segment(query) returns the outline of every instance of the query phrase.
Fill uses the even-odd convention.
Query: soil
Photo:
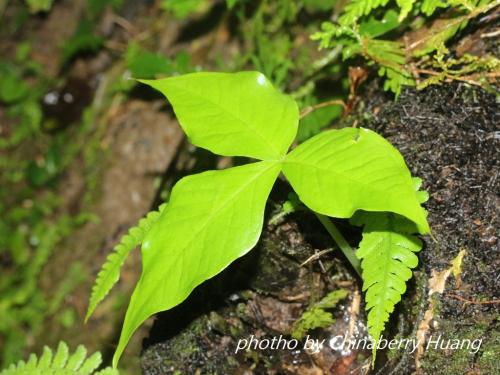
[[[495,374],[500,372],[496,355],[499,351],[498,304],[492,302],[498,295],[498,260],[499,164],[499,107],[494,96],[480,89],[460,84],[434,86],[421,91],[410,89],[404,91],[398,101],[384,94],[377,82],[367,86],[357,113],[346,119],[345,123],[374,129],[382,134],[401,151],[414,175],[422,178],[431,198],[426,204],[433,236],[423,237],[424,247],[420,254],[420,262],[403,301],[397,307],[388,333],[391,337],[442,336],[446,339],[484,339],[477,354],[466,350],[427,349],[418,354],[402,351],[380,352],[374,374],[463,374]],[[277,226],[267,224],[258,247],[217,277],[200,286],[189,299],[177,308],[158,317],[144,345],[142,368],[144,375],[183,373],[196,374],[366,374],[370,365],[369,353],[361,351],[344,353],[326,348],[316,354],[301,350],[252,350],[235,354],[238,339],[251,336],[266,338],[283,336],[290,339],[291,323],[299,317],[307,306],[333,289],[347,288],[351,294],[333,312],[338,321],[329,328],[312,331],[311,337],[323,339],[351,330],[358,338],[366,336],[363,314],[356,314],[360,283],[336,250],[302,267],[302,262],[319,251],[334,247],[312,214],[301,213],[288,216]],[[429,296],[433,276],[446,269],[461,250],[465,251],[460,273],[445,280],[445,291]],[[272,217],[272,206],[284,200],[288,187],[284,182],[274,189],[267,217]],[[349,229],[341,222],[341,229],[347,234]],[[351,232],[350,237],[354,243],[357,236]]]

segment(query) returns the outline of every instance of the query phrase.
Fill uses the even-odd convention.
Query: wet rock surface
[[[498,193],[500,189],[499,169],[500,133],[500,107],[494,96],[478,89],[456,84],[443,87],[431,87],[421,92],[408,90],[397,103],[385,103],[383,109],[379,112],[370,126],[385,136],[403,154],[413,175],[421,177],[424,182],[423,186],[431,195],[426,207],[429,212],[429,221],[436,241],[426,240],[426,250],[421,253],[422,266],[428,271],[437,266],[446,266],[451,258],[463,248],[470,253],[470,261],[465,261],[462,278],[471,295],[489,293],[492,298],[499,295],[497,274],[500,263],[498,256],[498,215],[500,204]],[[479,310],[490,311],[493,306],[479,306]]]
[[[328,291],[343,288],[353,291],[356,285],[344,265],[332,256],[321,257],[321,264],[313,262],[300,266],[313,254],[332,245],[326,234],[317,228],[312,238],[306,239],[298,223],[316,223],[314,215],[302,213],[293,215],[277,226],[268,225],[257,248],[233,264],[220,275],[202,285],[180,306],[159,316],[152,329],[150,338],[145,341],[145,350],[142,356],[142,368],[144,374],[198,373],[203,374],[268,374],[299,373],[318,374],[327,373],[345,365],[345,359],[342,353],[327,349],[315,354],[302,350],[304,344],[298,340],[296,348],[290,336],[292,326],[310,303],[323,297]],[[347,329],[350,298],[345,305],[332,310],[337,321],[331,328],[316,331],[315,337],[327,338],[342,333]],[[247,351],[241,350],[236,353],[239,339],[248,339],[252,337],[264,342],[273,338],[287,340],[287,347],[283,350],[251,348]],[[349,353],[348,366],[354,365],[355,356]]]
[[[447,374],[470,373],[493,374],[500,372],[500,364],[493,359],[499,351],[497,318],[500,306],[495,302],[499,294],[498,214],[500,207],[499,193],[500,108],[494,96],[479,89],[461,84],[428,87],[425,91],[406,90],[398,102],[389,102],[375,94],[365,109],[365,113],[378,113],[359,123],[381,133],[400,150],[408,164],[413,175],[421,177],[424,182],[423,187],[431,194],[426,206],[434,238],[424,238],[425,245],[420,255],[420,263],[415,283],[422,285],[409,290],[412,306],[408,306],[421,323],[423,310],[428,309],[427,295],[430,287],[426,281],[433,273],[447,268],[460,251],[465,251],[460,274],[457,278],[449,277],[444,292],[436,297],[436,306],[427,335],[435,338],[441,334],[443,339],[484,339],[480,350],[475,354],[468,350],[432,349],[424,350],[420,369],[422,373]],[[390,373],[389,368],[397,368],[397,374],[410,373],[414,370],[415,356],[400,355],[397,362],[387,365],[382,373]],[[409,314],[403,312],[402,317],[410,323],[406,333],[410,334],[418,328]]]
[[[448,374],[471,373],[492,374],[500,372],[495,356],[498,351],[498,304],[492,303],[498,296],[498,230],[499,108],[494,96],[476,88],[455,84],[429,88],[423,91],[406,90],[397,101],[383,94],[377,84],[369,85],[363,97],[369,98],[358,107],[358,113],[345,121],[374,129],[382,134],[401,151],[414,175],[422,178],[431,197],[426,205],[434,238],[424,238],[424,248],[420,254],[420,264],[402,302],[397,305],[386,334],[392,337],[416,338],[417,332],[428,337],[442,334],[444,339],[483,339],[480,350],[425,349],[419,354],[401,350],[386,352],[380,350],[374,374]],[[312,214],[301,213],[289,216],[279,225],[266,227],[259,246],[220,275],[201,286],[185,303],[172,311],[160,315],[145,342],[142,363],[143,374],[199,373],[207,374],[366,374],[370,365],[369,352],[336,352],[327,348],[316,354],[300,351],[252,350],[235,354],[238,338],[284,336],[290,339],[291,325],[303,312],[306,307],[330,291],[344,286],[351,294],[333,312],[337,320],[330,328],[312,331],[313,338],[329,338],[349,331],[358,338],[364,337],[364,315],[353,314],[360,283],[335,250],[301,267],[303,262],[317,252],[334,246]],[[422,323],[431,301],[429,294],[431,276],[447,268],[461,250],[465,250],[460,275],[446,279],[443,293],[432,296],[433,307],[426,325]],[[278,186],[272,195],[272,201],[280,202],[286,187]],[[343,225],[342,230],[355,244],[358,236]]]

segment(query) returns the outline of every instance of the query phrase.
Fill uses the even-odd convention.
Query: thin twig
[[[347,107],[344,101],[339,99],[335,100],[331,100],[306,107],[301,111],[300,115],[300,119],[304,118],[306,116],[316,110],[324,107],[336,105],[340,105],[343,107],[343,111],[344,111],[348,108]]]
[[[130,22],[126,19],[120,16],[113,13],[110,17],[111,17],[111,21],[125,30],[129,35],[134,36],[138,34],[138,29]]]
[[[318,219],[328,232],[343,253],[344,255],[358,274],[361,277],[361,269],[360,262],[356,256],[354,251],[334,224],[327,216],[318,213],[314,213]]]
[[[325,254],[333,251],[333,249],[326,249],[316,253],[311,256],[301,264],[300,265],[301,267],[304,266],[309,263],[320,258],[321,256]]]
[[[448,74],[444,73],[445,81],[448,82],[452,82],[453,80],[465,82],[472,85],[481,86],[483,85],[479,82],[474,80],[473,77],[476,77],[477,75],[486,77],[487,78],[493,80],[500,76],[500,72],[488,72],[486,73],[480,73],[474,74],[467,76],[461,76]],[[414,69],[418,73],[431,75],[435,76],[443,74],[432,70],[424,69]]]
[[[484,33],[479,36],[482,38],[490,38],[495,37],[499,35],[500,35],[500,28],[497,28],[497,29],[493,31],[488,33]]]
[[[351,305],[348,310],[349,314],[348,337],[351,338],[354,336],[354,330],[355,328],[357,323],[360,310],[361,299],[361,295],[357,289],[355,289],[353,293],[353,296]]]
[[[478,301],[468,300],[460,296],[453,294],[444,294],[449,297],[465,303],[466,304],[500,304],[500,299],[494,300],[482,301]]]

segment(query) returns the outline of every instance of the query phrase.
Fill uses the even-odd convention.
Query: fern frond
[[[338,303],[341,300],[347,297],[348,293],[346,289],[340,289],[329,293],[320,301],[309,307],[295,323],[294,323],[291,336],[296,339],[302,339],[307,332],[313,329],[327,327],[336,322],[331,313],[327,312],[325,310],[334,308]]]
[[[385,76],[384,86],[384,90],[391,91],[395,94],[396,98],[398,98],[401,92],[402,86],[414,86],[415,82],[412,76],[408,74],[409,73],[402,69],[396,69],[391,67],[381,66],[378,72],[379,76]]]
[[[421,204],[426,203],[429,198],[429,193],[425,190],[419,190],[422,186],[423,182],[421,178],[417,177],[412,177],[413,187],[415,191],[418,202]]]
[[[413,6],[416,0],[396,0],[397,5],[400,7],[400,12],[398,20],[400,22],[405,19],[410,12],[413,8]]]
[[[438,56],[421,66],[431,72],[434,71],[433,75],[420,82],[416,88],[420,89],[424,88],[432,84],[446,81],[461,80],[487,87],[489,83],[494,83],[496,78],[494,73],[500,71],[500,60],[493,55],[478,56],[466,54],[459,58]]]
[[[368,313],[368,331],[374,343],[373,348],[373,363],[376,357],[376,345],[395,306],[401,299],[406,290],[406,283],[412,276],[412,269],[418,265],[418,257],[414,254],[422,249],[422,242],[413,234],[418,232],[416,225],[409,220],[397,214],[382,212],[371,212],[357,211],[350,221],[354,225],[363,226],[362,240],[355,255],[361,260],[363,287],[365,294],[365,309]],[[419,178],[413,178],[413,185],[418,201],[423,204],[429,197],[428,192],[419,190],[423,181]]]
[[[77,349],[70,357],[68,347],[65,342],[60,342],[55,355],[52,350],[45,345],[42,356],[38,359],[35,354],[31,354],[28,361],[20,361],[16,364],[12,364],[6,369],[0,372],[0,375],[87,375],[118,375],[118,371],[109,367],[98,372],[94,372],[102,364],[102,355],[98,352],[87,358],[87,350],[81,344]]]
[[[377,63],[380,67],[378,71],[379,76],[385,76],[384,89],[389,90],[395,93],[397,98],[399,96],[402,86],[415,86],[415,80],[405,66],[406,60],[405,52],[401,43],[393,41],[374,39],[366,39],[365,48],[364,52],[366,57]]]
[[[119,279],[121,268],[131,250],[140,245],[143,240],[145,235],[160,215],[167,204],[162,204],[157,211],[152,211],[139,221],[138,225],[129,229],[128,233],[122,237],[119,244],[115,246],[112,252],[107,258],[100,271],[96,279],[95,285],[93,286],[85,321],[87,321],[94,311],[97,306],[106,296]]]
[[[437,0],[423,0],[421,7],[421,12],[427,16],[431,16],[438,8],[444,8],[448,6],[449,5],[445,2],[447,1]]]
[[[368,331],[373,341],[378,342],[390,315],[406,290],[406,281],[412,277],[412,269],[418,265],[418,258],[414,253],[420,251],[422,247],[421,241],[407,230],[414,225],[406,219],[398,215],[390,213],[375,213],[369,212],[358,215],[355,221],[357,225],[364,224],[362,240],[356,253],[361,262],[363,285],[363,291],[366,292],[365,299],[365,308],[368,313]],[[376,345],[374,345],[373,354],[374,361],[376,353]]]
[[[379,7],[385,6],[390,0],[353,0],[347,4],[343,11],[342,15],[339,19],[339,24],[345,26],[349,26],[354,24],[358,18],[369,14],[375,9]]]
[[[423,0],[421,7],[421,11],[427,16],[431,15],[439,8],[454,7],[458,9],[462,10],[466,12],[471,12],[478,8],[476,7],[490,3],[497,0],[444,0]]]

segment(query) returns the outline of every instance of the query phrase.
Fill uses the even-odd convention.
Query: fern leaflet
[[[385,76],[384,86],[384,90],[388,91],[389,90],[395,93],[397,99],[400,95],[402,87],[405,86],[414,86],[415,82],[413,78],[409,73],[402,69],[398,69],[390,67],[385,66],[381,66],[378,72],[379,76]]]
[[[343,26],[348,26],[354,24],[359,17],[370,14],[373,10],[379,7],[385,6],[389,0],[353,0],[348,3],[344,9],[342,16],[339,19],[339,24]]]
[[[291,336],[296,339],[302,339],[308,331],[318,328],[328,327],[336,321],[331,314],[325,310],[334,308],[338,303],[341,300],[347,297],[348,293],[346,289],[340,289],[331,292],[320,301],[309,307],[294,324]]]
[[[368,330],[373,341],[378,341],[392,312],[406,290],[405,282],[412,277],[411,269],[417,266],[418,258],[414,253],[419,251],[423,245],[419,239],[408,232],[408,228],[412,224],[407,220],[392,213],[364,213],[356,216],[355,224],[364,224],[362,241],[356,254],[361,261],[363,285],[363,290],[366,294],[365,298],[366,304],[365,308],[368,313]],[[375,359],[376,346],[374,344],[373,357]]]
[[[356,254],[361,261],[363,288],[365,295],[365,309],[368,313],[368,331],[374,343],[373,348],[373,361],[375,361],[377,344],[376,345],[395,306],[401,299],[406,290],[406,283],[412,276],[412,269],[418,265],[418,257],[414,254],[422,249],[422,242],[413,234],[418,232],[414,223],[397,214],[382,212],[369,212],[359,211],[351,218],[351,223],[359,226],[363,225],[363,236]],[[423,204],[428,198],[428,192],[419,190],[423,181],[419,178],[414,178],[413,182],[418,201]]]
[[[439,0],[423,0],[421,7],[421,11],[427,16],[431,16],[436,10],[438,8],[444,8],[448,6],[448,5],[445,1]]]
[[[398,19],[400,22],[405,19],[412,9],[415,2],[415,0],[396,0],[397,5],[401,8],[400,14],[399,15],[399,19]]]
[[[131,250],[141,244],[145,235],[164,209],[167,204],[162,204],[157,211],[152,211],[139,221],[138,225],[129,229],[128,233],[121,238],[120,243],[116,245],[99,272],[94,286],[93,287],[88,309],[85,320],[87,321],[94,311],[97,306],[106,296],[119,279],[120,275],[120,270]]]
[[[52,350],[45,345],[42,356],[39,359],[35,354],[31,354],[28,361],[20,361],[16,364],[10,365],[7,369],[0,371],[0,375],[24,375],[28,374],[33,375],[92,375],[118,375],[118,371],[109,367],[97,372],[94,371],[102,364],[102,355],[98,352],[87,358],[87,351],[81,344],[72,355],[69,355],[68,347],[64,342],[60,342],[55,355]]]

